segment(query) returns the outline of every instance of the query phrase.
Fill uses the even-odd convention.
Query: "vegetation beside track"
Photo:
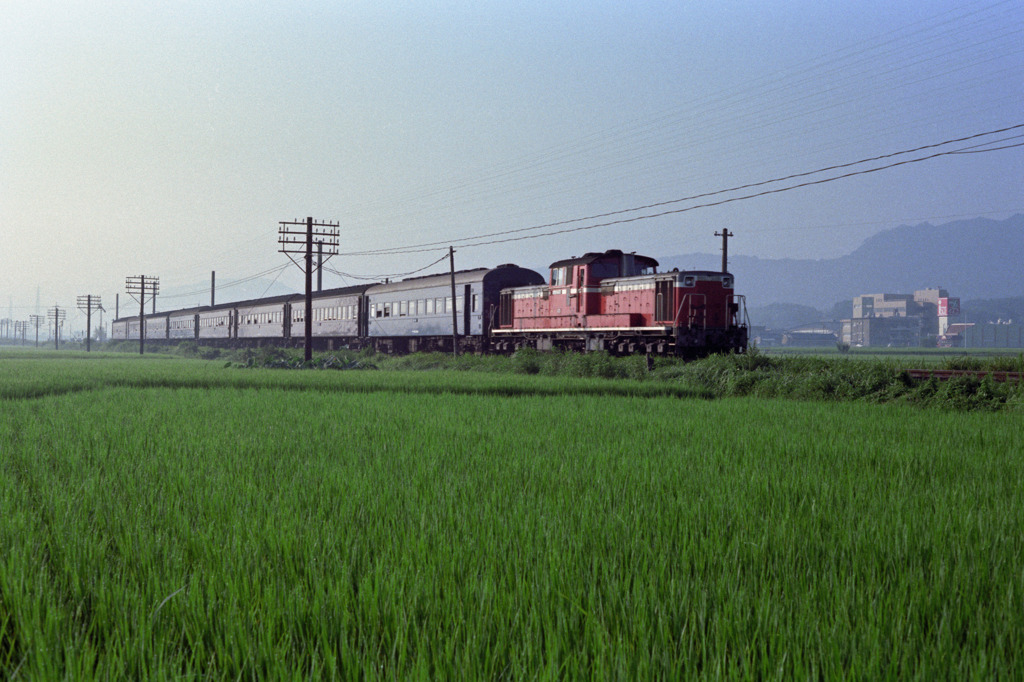
[[[875,403],[900,403],[947,410],[1024,411],[1024,383],[1002,382],[988,376],[964,376],[948,379],[914,377],[906,370],[918,368],[988,372],[1024,372],[1024,355],[933,355],[929,361],[901,356],[871,358],[813,354],[781,355],[753,351],[742,355],[717,355],[691,363],[669,358],[613,357],[605,353],[541,353],[526,349],[509,356],[450,355],[429,353],[395,356],[346,351],[315,354],[312,362],[304,362],[300,350],[275,348],[227,350],[184,343],[139,358],[123,351],[103,354],[0,351],[0,359],[62,359],[68,367],[39,362],[40,372],[13,372],[16,363],[0,370],[0,397],[49,391],[62,384],[73,390],[104,386],[244,386],[250,382],[293,389],[445,391],[506,394],[567,392],[614,395],[669,395],[712,398],[747,396],[817,401],[861,401]],[[318,372],[294,376],[285,369],[319,369],[330,375],[313,378]],[[88,358],[116,360],[108,363],[79,363]],[[151,363],[147,371],[127,370],[147,362]],[[365,370],[344,372],[342,379],[335,370]],[[172,362],[188,358],[197,362]],[[222,371],[247,369],[253,372]]]

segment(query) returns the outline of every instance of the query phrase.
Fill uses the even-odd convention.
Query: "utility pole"
[[[77,305],[78,309],[86,312],[87,320],[87,327],[86,338],[87,352],[91,352],[91,312],[94,310],[102,310],[101,298],[90,294],[77,297]]]
[[[215,271],[211,271],[211,292],[210,305],[212,308],[215,304]]]
[[[459,351],[458,344],[457,311],[457,304],[455,280],[454,255],[454,251],[452,246],[449,247],[450,270],[450,282],[452,298],[452,328],[453,356],[457,356]]]
[[[722,250],[722,262],[721,271],[724,273],[728,272],[727,262],[728,264],[728,238],[735,235],[727,230],[729,229],[724,229],[721,233],[715,232],[714,236],[721,236],[723,241]]]
[[[328,258],[338,253],[339,239],[338,222],[314,222],[313,217],[307,217],[306,221],[279,221],[279,252],[286,254],[305,274],[305,316],[304,359],[309,362],[312,358],[312,292],[313,252],[314,237],[320,241],[320,248],[327,247]],[[304,267],[294,258],[292,254],[304,254]],[[305,231],[292,228],[305,225]],[[323,262],[322,255],[320,265],[316,268],[319,272]]]
[[[39,327],[45,318],[41,315],[36,314],[32,314],[30,317],[30,322],[34,324],[35,328],[35,347],[38,347],[39,343]]]
[[[140,275],[126,277],[126,289],[128,294],[140,304],[139,327],[140,355],[144,354],[145,326],[145,304],[148,295],[152,300],[155,314],[155,298],[159,291],[159,277]]]
[[[60,329],[66,317],[66,310],[56,305],[54,307],[48,310],[47,316],[49,320],[53,322],[54,326],[54,334],[55,350],[59,350]]]
[[[323,255],[323,239],[317,241],[318,251],[317,282],[317,292],[322,292],[322,277]]]

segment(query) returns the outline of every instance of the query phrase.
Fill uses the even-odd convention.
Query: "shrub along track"
[[[519,396],[590,395],[616,397],[666,397],[707,399],[742,396],[804,400],[894,402],[951,410],[1024,410],[1024,382],[1019,381],[1024,358],[949,359],[933,368],[908,368],[893,360],[871,360],[836,357],[773,357],[754,352],[744,355],[716,356],[689,363],[657,358],[651,370],[643,357],[613,358],[604,353],[585,354],[521,352],[509,357],[421,354],[399,357],[339,353],[319,356],[308,365],[275,348],[264,352],[243,351],[229,360],[199,360],[166,355],[141,357],[110,354],[57,356],[42,353],[0,354],[0,400],[34,398],[108,388],[246,388],[363,393],[384,391],[396,393]]]

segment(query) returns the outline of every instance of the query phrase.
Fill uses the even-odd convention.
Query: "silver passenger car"
[[[454,308],[458,335],[480,350],[484,349],[495,318],[502,288],[543,283],[544,278],[534,271],[510,264],[496,267],[455,272],[455,295],[453,299],[450,274],[432,275],[372,286],[366,291],[367,317],[366,335],[379,349],[400,351],[443,350],[450,348],[453,325],[452,312]]]

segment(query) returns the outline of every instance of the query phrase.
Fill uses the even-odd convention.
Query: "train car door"
[[[655,316],[655,321],[671,321],[674,317],[674,298],[673,294],[674,290],[674,280],[658,280],[656,283]]]
[[[575,311],[578,315],[583,308],[582,302],[584,297],[584,282],[585,266],[576,266],[576,290]]]

